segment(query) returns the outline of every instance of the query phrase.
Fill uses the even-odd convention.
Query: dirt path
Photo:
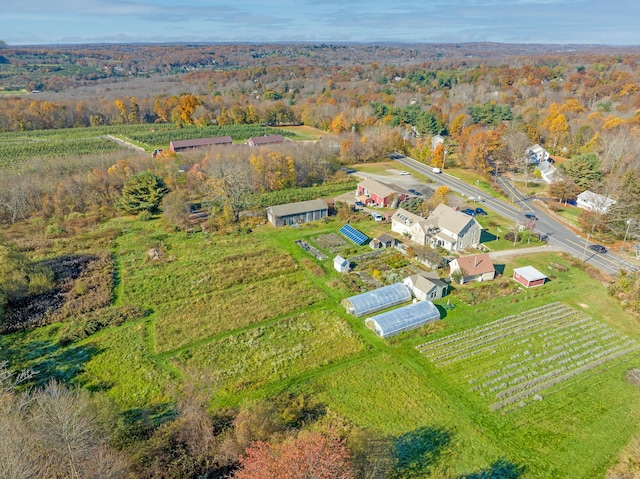
[[[122,145],[126,147],[137,151],[144,154],[147,154],[146,150],[143,148],[126,141],[120,139],[114,136],[110,135],[104,135],[105,138],[115,142]]]
[[[490,259],[504,258],[508,258],[523,255],[537,253],[559,252],[564,251],[557,247],[549,245],[545,245],[541,246],[506,250],[501,251],[489,252]]]

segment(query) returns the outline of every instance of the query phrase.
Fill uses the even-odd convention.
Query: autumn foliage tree
[[[350,454],[343,440],[318,433],[302,433],[296,438],[286,441],[281,444],[275,444],[259,441],[247,449],[247,455],[241,462],[241,468],[234,474],[235,479],[355,479],[355,475],[350,458]]]

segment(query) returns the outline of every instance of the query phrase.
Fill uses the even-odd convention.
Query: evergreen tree
[[[135,213],[145,211],[152,213],[158,213],[160,204],[163,198],[169,191],[162,178],[149,171],[146,171],[139,174],[129,177],[123,187],[118,205],[121,210],[130,213]]]

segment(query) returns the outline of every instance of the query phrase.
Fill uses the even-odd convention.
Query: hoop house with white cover
[[[425,300],[368,318],[365,323],[368,327],[384,338],[392,336],[401,332],[416,328],[436,321],[440,319],[440,314],[437,308],[431,301]]]
[[[402,283],[397,283],[383,287],[364,293],[344,299],[342,303],[345,307],[348,313],[352,314],[359,317],[410,301],[412,297],[411,293],[408,287]]]

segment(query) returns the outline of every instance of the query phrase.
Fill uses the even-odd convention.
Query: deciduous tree
[[[356,479],[350,459],[350,454],[343,440],[316,433],[303,433],[298,437],[278,445],[259,441],[247,449],[247,456],[241,461],[241,467],[233,477],[237,479]]]

